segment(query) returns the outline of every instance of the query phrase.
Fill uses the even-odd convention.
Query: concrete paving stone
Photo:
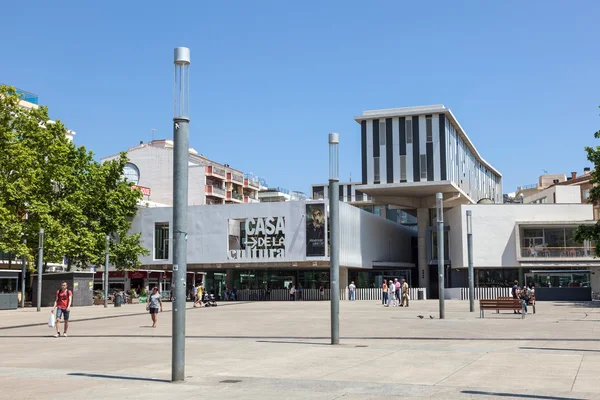
[[[50,338],[53,331],[46,326],[48,308],[38,314],[34,308],[0,312],[0,389],[0,398],[56,399],[58,394],[72,398],[154,398],[203,399],[233,397],[253,399],[308,398],[320,399],[419,398],[455,399],[464,398],[526,398],[600,398],[595,376],[600,367],[600,308],[592,305],[538,302],[538,313],[522,320],[509,313],[488,315],[480,320],[477,313],[468,313],[468,302],[446,301],[447,319],[437,320],[437,301],[412,302],[410,308],[383,308],[376,301],[340,303],[341,346],[329,346],[329,302],[292,302],[226,303],[211,309],[188,309],[186,329],[186,384],[170,384],[171,322],[170,303],[165,303],[157,329],[149,328],[150,319],[143,305],[127,305],[120,308],[84,307],[73,309],[68,338]],[[524,374],[519,367],[524,359],[531,367]]]

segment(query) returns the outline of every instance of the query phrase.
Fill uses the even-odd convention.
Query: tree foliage
[[[66,127],[59,121],[51,122],[46,107],[27,109],[19,107],[19,98],[14,88],[2,86],[0,90],[0,250],[18,255],[26,255],[29,260],[33,260],[37,254],[39,228],[45,229],[44,248],[44,262],[62,262],[66,257],[69,268],[84,268],[91,265],[102,265],[104,261],[106,233],[113,239],[110,249],[111,262],[119,269],[136,269],[140,265],[138,257],[149,253],[140,243],[140,236],[128,234],[141,194],[138,190],[132,190],[131,184],[122,179],[123,171],[127,158],[124,152],[120,158],[102,164],[94,160],[92,152],[87,151],[85,147],[76,147],[66,136]]]
[[[595,204],[600,203],[600,167],[600,146],[590,147],[586,145],[585,150],[587,154],[587,158],[592,164],[594,168],[591,174],[590,182],[591,186],[588,202]],[[595,253],[596,257],[600,257],[600,221],[594,225],[583,225],[578,228],[575,233],[575,240],[580,243],[582,243],[587,240],[595,243]],[[600,139],[600,130],[594,133],[594,139]]]

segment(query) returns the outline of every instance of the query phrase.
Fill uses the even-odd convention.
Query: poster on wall
[[[241,219],[233,219],[228,221],[229,226],[228,229],[229,236],[228,243],[228,252],[227,256],[229,260],[254,259],[279,259],[285,257],[285,219],[282,215],[277,217],[264,217]]]
[[[306,257],[325,257],[325,203],[308,203],[306,206]]]

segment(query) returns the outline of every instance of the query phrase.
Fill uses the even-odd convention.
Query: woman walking
[[[157,316],[160,307],[160,312],[162,312],[162,305],[161,296],[159,292],[157,287],[154,287],[150,296],[148,296],[146,310],[150,313],[153,323],[152,327],[156,329],[157,320]]]
[[[382,303],[386,308],[388,305],[388,289],[386,281],[384,279],[382,286]]]

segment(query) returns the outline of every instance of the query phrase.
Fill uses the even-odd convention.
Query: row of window
[[[400,155],[400,181],[407,181],[407,164],[406,155]],[[426,154],[420,154],[420,175],[421,179],[426,180],[427,178],[427,158]],[[374,183],[380,183],[381,179],[381,174],[380,157],[374,157]]]
[[[413,144],[413,127],[412,120],[410,117],[405,120],[405,130],[406,144]],[[427,114],[426,119],[426,142],[433,142],[433,133],[432,116]],[[386,146],[386,124],[385,120],[380,120],[379,125],[379,146]]]

